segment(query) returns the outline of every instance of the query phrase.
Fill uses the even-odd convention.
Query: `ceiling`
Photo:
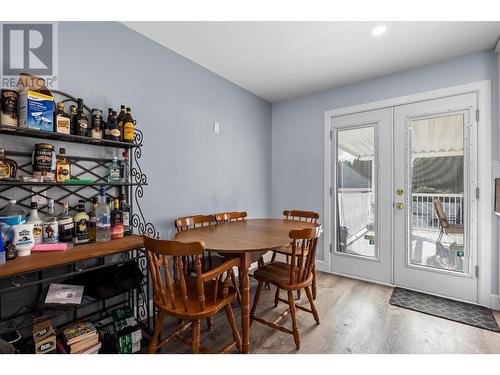
[[[333,22],[123,22],[128,26],[166,47],[216,73],[268,101],[275,102],[423,65],[472,52],[494,48],[500,34],[500,22]],[[374,27],[382,24],[387,27],[387,33],[375,37],[371,33]]]

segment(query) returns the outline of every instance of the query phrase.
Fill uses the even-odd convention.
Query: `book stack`
[[[85,321],[67,326],[63,329],[61,335],[57,341],[57,346],[60,353],[71,354],[97,354],[102,345],[99,341],[99,336],[97,331],[93,324],[89,321]]]

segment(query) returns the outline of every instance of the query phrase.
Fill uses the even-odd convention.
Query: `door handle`
[[[399,202],[395,204],[395,208],[399,209],[403,209],[404,208],[404,204],[401,202]]]

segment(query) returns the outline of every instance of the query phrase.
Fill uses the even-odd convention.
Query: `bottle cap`
[[[60,147],[59,152],[61,155],[65,155],[65,148],[61,148]]]
[[[69,203],[68,202],[64,202],[63,204],[64,208],[68,208],[69,207]]]
[[[38,207],[37,202],[31,202],[31,209],[37,209]]]
[[[121,110],[125,110],[125,105],[122,105],[120,106]]]
[[[129,112],[131,112],[131,108],[129,107],[127,107],[126,111]]]
[[[112,115],[116,117],[117,116],[117,112],[115,110],[114,112],[113,110]]]
[[[56,103],[58,104],[56,105],[58,110],[64,110],[64,103],[62,102],[58,102],[60,103]]]
[[[101,186],[100,189],[100,196],[105,196],[106,194],[106,190],[104,186]]]

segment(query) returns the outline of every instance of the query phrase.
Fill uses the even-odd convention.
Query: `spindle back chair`
[[[291,250],[291,263],[277,262],[267,264],[254,272],[254,277],[258,280],[258,284],[253,304],[250,315],[251,323],[254,320],[286,333],[293,334],[297,350],[300,349],[300,338],[296,316],[296,308],[312,314],[317,324],[319,324],[319,317],[315,307],[311,289],[316,251],[317,243],[322,231],[322,226],[317,224],[313,227],[290,231],[288,236],[292,239]],[[280,289],[287,290],[288,300],[282,299],[278,297],[278,301],[286,303],[290,306],[274,321],[269,321],[255,316],[256,309],[262,289],[265,282],[274,285]],[[301,290],[304,289],[310,304],[310,310],[296,303],[292,292]],[[292,331],[279,324],[289,313],[292,318]]]
[[[239,212],[231,212],[217,213],[215,216],[217,223],[220,223],[238,221],[244,220],[247,216],[247,212],[243,211]]]
[[[200,351],[209,352],[206,348],[200,346],[200,319],[212,317],[222,309],[226,312],[227,318],[232,330],[234,340],[221,351],[226,353],[235,345],[241,350],[241,341],[236,326],[230,303],[236,299],[236,291],[229,285],[233,267],[237,267],[241,264],[238,258],[229,259],[219,266],[206,272],[202,272],[201,257],[205,250],[205,245],[201,242],[193,242],[187,243],[171,240],[161,240],[143,236],[144,243],[154,292],[154,305],[158,308],[159,312],[149,349],[149,353],[154,353],[161,347],[175,337],[191,344],[194,354]],[[176,317],[186,322],[176,331],[158,343],[158,338],[165,315]],[[194,257],[195,276],[188,271],[188,257]],[[191,340],[180,334],[190,326],[192,326],[192,336]]]

